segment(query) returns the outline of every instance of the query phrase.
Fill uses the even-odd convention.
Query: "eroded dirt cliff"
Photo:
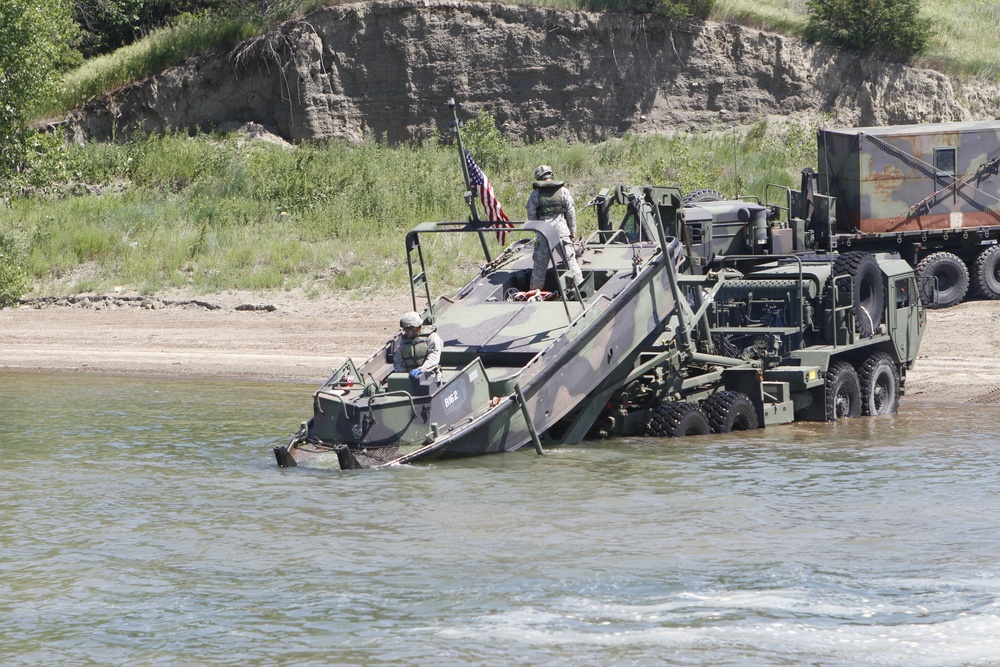
[[[103,140],[163,129],[232,128],[253,121],[291,141],[341,138],[355,142],[372,133],[393,142],[418,140],[446,127],[446,98],[455,97],[467,108],[487,107],[507,135],[517,140],[557,136],[594,141],[631,132],[702,130],[750,122],[762,116],[825,113],[835,125],[873,125],[966,120],[995,113],[995,93],[978,88],[958,96],[951,80],[940,73],[862,57],[731,24],[707,22],[673,29],[639,14],[581,12],[468,2],[392,0],[336,6],[318,11],[226,53],[210,53],[93,102],[73,114],[69,125],[77,140]]]

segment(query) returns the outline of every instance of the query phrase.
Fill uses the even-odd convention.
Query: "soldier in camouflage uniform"
[[[570,272],[573,283],[578,287],[583,281],[582,273],[576,259],[575,247],[573,243],[576,230],[576,218],[573,198],[568,188],[561,182],[554,181],[551,166],[541,165],[535,171],[535,182],[527,203],[527,219],[532,220],[543,220],[552,224],[558,231],[561,244],[564,250],[567,267]],[[533,256],[534,261],[529,290],[539,290],[544,286],[546,272],[550,264],[550,251],[546,248],[544,243],[536,239]]]
[[[407,372],[412,377],[417,378],[422,374],[430,373],[436,370],[440,364],[441,352],[443,345],[442,339],[433,329],[424,333],[422,318],[416,311],[404,313],[400,320],[400,326],[402,330],[397,336],[394,347],[393,360],[395,372]]]

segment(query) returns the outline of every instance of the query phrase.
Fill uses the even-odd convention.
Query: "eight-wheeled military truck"
[[[684,208],[680,191],[671,187],[621,186],[596,198],[600,227],[577,254],[584,281],[569,288],[557,255],[567,251],[554,226],[537,220],[506,226],[482,221],[423,223],[405,237],[413,306],[444,341],[439,369],[418,378],[394,370],[392,339],[360,365],[347,359],[312,396],[313,413],[287,445],[273,449],[279,466],[335,464],[342,468],[368,468],[436,458],[513,451],[531,443],[540,454],[547,445],[623,435],[680,436],[751,429],[803,419],[819,421],[895,412],[924,330],[925,318],[912,268],[902,259],[862,251],[811,257],[793,254],[713,254],[703,240],[767,225],[765,207],[744,202],[712,202]],[[498,232],[521,236],[494,259],[487,253],[479,274],[453,295],[432,298],[426,264],[427,238],[442,234]],[[555,249],[542,291],[529,289],[534,243]]]
[[[721,236],[709,232],[704,210],[691,212],[687,217],[695,235],[719,254],[797,253],[866,251],[895,253],[914,266],[921,281],[925,303],[933,307],[948,307],[963,301],[971,285],[984,298],[1000,299],[1000,121],[975,122],[818,130],[818,170],[803,169],[800,190],[768,185],[763,208],[754,207],[752,220],[716,220],[725,227]],[[724,198],[714,191],[698,191],[689,198],[689,204]],[[748,225],[745,235],[740,231],[740,224]]]

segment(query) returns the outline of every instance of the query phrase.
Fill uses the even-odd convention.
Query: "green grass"
[[[917,64],[965,76],[975,76],[994,81],[1000,80],[1000,44],[992,37],[1000,32],[1000,5],[990,0],[924,0],[922,14],[932,20],[934,30],[931,51],[918,59]]]
[[[189,57],[220,47],[232,46],[241,40],[259,33],[263,27],[244,19],[206,15],[200,16],[189,15],[169,26],[152,31],[146,38],[111,53],[91,59],[66,74],[54,98],[40,109],[40,115],[45,116],[61,113],[80,105],[92,98],[132,82],[143,79],[172,65],[182,62]]]
[[[262,143],[242,143],[231,137],[167,135],[115,146],[95,144],[67,148],[65,184],[11,198],[0,210],[0,232],[23,249],[25,270],[36,293],[107,290],[120,285],[145,293],[177,287],[208,293],[229,289],[267,290],[301,288],[316,296],[339,290],[401,289],[407,282],[404,234],[419,222],[467,218],[456,148],[431,142],[420,146],[389,146],[369,140],[356,149],[343,144],[303,145],[289,151]],[[583,206],[600,190],[621,182],[676,185],[687,191],[706,187],[761,196],[769,181],[793,186],[798,168],[812,164],[813,128],[769,128],[763,121],[749,132],[696,136],[632,136],[595,145],[551,141],[527,146],[504,144],[484,166],[509,217],[523,220],[534,166],[545,161],[573,188],[584,233],[596,229],[596,217]],[[429,250],[440,260],[433,265],[430,278],[436,290],[459,285],[472,276],[482,258],[477,238],[435,237]],[[65,195],[71,181],[82,194]]]
[[[713,20],[737,23],[750,27],[764,29],[794,36],[803,36],[808,17],[804,0],[717,0],[711,16]]]
[[[1000,31],[1000,5],[991,0],[921,0],[921,17],[931,20],[933,35],[929,51],[915,60],[914,65],[940,70],[945,73],[965,77],[980,77],[993,81],[1000,80],[1000,43],[991,37]],[[712,16],[715,20],[735,22],[752,27],[776,31],[795,36],[802,36],[808,17],[805,0],[717,0]]]

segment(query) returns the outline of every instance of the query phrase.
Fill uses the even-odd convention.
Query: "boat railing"
[[[377,399],[382,400],[393,397],[402,397],[407,399],[409,403],[411,411],[411,416],[416,416],[416,412],[412,394],[409,392],[398,390],[397,391],[385,392],[373,395],[368,398],[367,407],[370,414],[373,408],[373,404]]]
[[[321,396],[325,399],[330,401],[339,403],[342,409],[345,421],[350,420],[346,402],[342,396],[320,390],[314,393],[314,410],[320,414],[325,414],[320,401]]]

